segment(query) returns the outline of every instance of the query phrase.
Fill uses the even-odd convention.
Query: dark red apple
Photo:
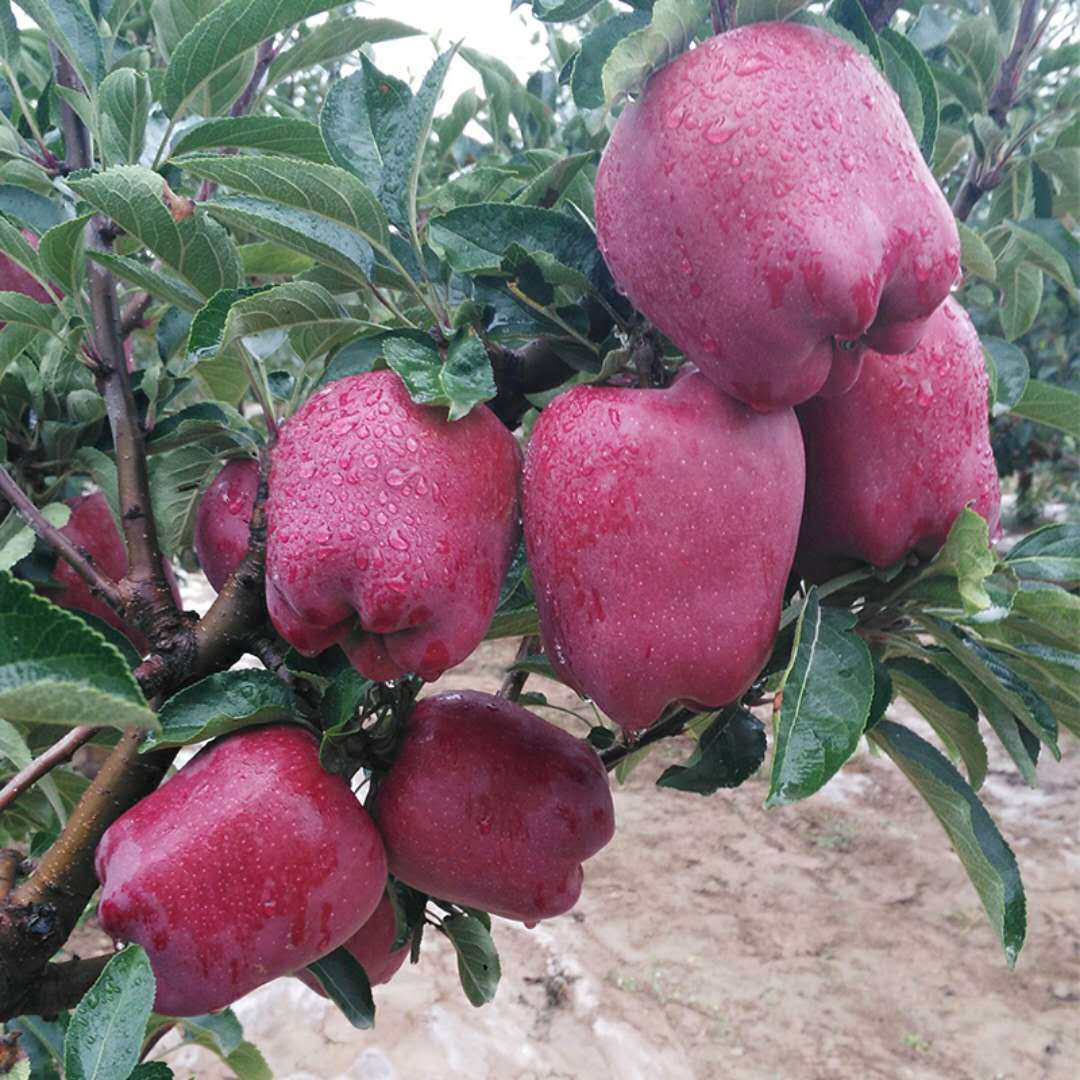
[[[219,591],[247,553],[251,517],[256,497],[259,473],[258,463],[250,459],[231,461],[221,470],[201,497],[197,511],[194,535],[194,545],[200,565],[214,590]]]
[[[958,513],[968,504],[988,521],[992,538],[999,531],[1000,487],[989,439],[987,382],[982,349],[977,333],[963,308],[951,298],[936,312],[918,348],[902,358],[867,352],[860,381],[843,397],[811,400],[798,410],[807,453],[807,494],[796,568],[811,580],[822,581],[862,561],[886,567],[912,551],[929,558],[939,549]]]
[[[358,671],[371,679],[388,680],[413,672],[430,681],[468,656],[485,635],[517,541],[520,453],[514,438],[485,406],[477,406],[465,418],[449,423],[445,409],[414,404],[397,374],[385,370],[339,379],[317,392],[284,424],[273,456],[268,499],[267,597],[269,614],[281,635],[302,653],[313,655],[339,642]]]
[[[125,813],[107,830],[97,850],[95,867],[102,889],[98,912],[101,927],[117,941],[140,943],[147,952],[157,981],[156,1011],[167,1015],[192,1016],[220,1009],[268,980],[293,972],[344,943],[373,915],[386,886],[386,859],[379,833],[344,779],[321,768],[316,738],[298,726],[281,725],[241,731],[211,744],[155,792]]]
[[[839,392],[854,382],[863,345],[894,354],[912,349],[957,276],[960,246],[952,212],[920,154],[894,92],[867,56],[833,34],[791,22],[758,22],[715,37],[683,54],[652,77],[640,99],[622,112],[600,163],[596,189],[597,237],[616,284],[717,386],[761,411],[796,404],[823,389]]]
[[[559,675],[628,731],[648,727],[673,702],[687,702],[711,709],[734,701],[749,687],[770,655],[798,531],[804,490],[804,455],[798,425],[791,409],[761,415],[724,394],[699,373],[690,373],[665,390],[578,387],[560,396],[541,413],[527,447],[523,494],[526,547],[535,586],[544,648]]]
[[[581,863],[601,849],[613,837],[614,813],[606,772],[592,748],[512,702],[488,694],[466,691],[438,695],[418,701],[407,720],[407,731],[397,757],[377,788],[371,810],[385,841],[391,871],[404,882],[431,895],[529,924],[564,913],[578,900],[583,878]]]
[[[127,573],[127,555],[125,545],[104,495],[100,491],[66,500],[71,512],[70,520],[60,531],[87,555],[104,574],[115,581]],[[142,654],[148,650],[147,640],[141,632],[129,625],[102,599],[94,595],[84,580],[62,559],[57,559],[53,573],[54,580],[62,587],[48,592],[48,598],[61,607],[81,611],[101,619],[125,635]],[[178,585],[170,563],[165,559],[163,568],[177,604],[181,602]]]
[[[372,986],[388,982],[404,963],[410,951],[408,944],[396,949],[391,948],[398,934],[394,906],[385,894],[375,911],[363,926],[343,945],[362,966]],[[317,978],[309,971],[300,971],[297,975],[309,988],[326,997]]]

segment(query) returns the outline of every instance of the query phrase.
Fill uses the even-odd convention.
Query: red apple
[[[992,537],[999,531],[1000,488],[989,438],[986,375],[980,339],[964,309],[951,298],[936,312],[918,348],[902,358],[867,352],[860,382],[845,395],[827,400],[814,399],[798,409],[807,453],[807,494],[796,567],[811,580],[824,580],[860,561],[884,568],[912,551],[929,558],[939,549],[958,513],[968,504],[988,521]]]
[[[100,491],[66,500],[72,514],[68,522],[60,531],[88,556],[99,570],[114,581],[121,579],[127,573],[127,552],[122,538],[104,495]],[[62,559],[58,559],[52,575],[62,588],[47,593],[49,599],[61,607],[81,611],[99,618],[125,635],[140,652],[146,654],[148,642],[142,633],[128,624],[101,598],[93,594],[85,581]],[[177,604],[181,602],[178,586],[170,563],[165,559],[163,568]]]
[[[397,926],[394,906],[385,894],[375,911],[363,926],[343,945],[362,966],[372,986],[388,982],[404,963],[410,952],[409,943],[397,949],[392,949],[397,933]],[[322,995],[326,996],[317,978],[308,971],[297,972],[299,978],[311,989]]]
[[[512,702],[487,694],[467,691],[441,694],[421,700],[412,710],[399,754],[377,788],[371,810],[386,844],[391,871],[404,882],[431,895],[529,924],[564,913],[577,902],[583,879],[581,863],[601,849],[613,837],[614,813],[606,772],[596,753],[587,745]]]
[[[623,110],[602,158],[596,184],[596,223],[599,243],[618,286],[717,386],[761,411],[796,404],[822,390],[842,391],[858,376],[858,354],[864,345],[893,354],[911,349],[957,276],[960,246],[952,212],[920,155],[895,94],[867,56],[833,34],[791,22],[758,22],[709,39],[654,74],[640,100]]]
[[[167,1015],[192,1016],[220,1009],[261,984],[302,967],[347,941],[374,913],[386,885],[386,859],[379,833],[344,779],[321,768],[316,738],[298,726],[281,725],[240,731],[206,747],[162,787],[127,811],[107,830],[97,850],[95,867],[102,889],[98,912],[101,927],[117,941],[140,943],[147,952],[157,981],[156,1011]]]
[[[248,549],[250,523],[258,485],[259,471],[258,462],[249,459],[231,461],[220,471],[200,499],[194,531],[194,545],[200,565],[214,590],[219,591],[246,554]]]
[[[747,690],[770,655],[798,531],[804,488],[804,455],[798,425],[791,409],[760,415],[724,394],[699,373],[690,373],[665,390],[578,387],[560,396],[540,414],[527,447],[523,495],[527,558],[532,571],[545,650],[558,674],[628,731],[648,727],[673,702],[687,702],[710,709],[734,701]]]
[[[465,418],[449,423],[445,409],[414,404],[397,374],[384,370],[335,380],[312,396],[283,427],[273,456],[268,499],[267,598],[269,614],[281,635],[302,653],[313,655],[338,642],[359,672],[375,680],[393,679],[411,671],[430,681],[468,656],[485,635],[517,541],[520,453],[514,438],[485,406],[477,406]]]

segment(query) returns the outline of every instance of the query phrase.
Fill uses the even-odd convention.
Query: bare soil
[[[655,788],[661,769],[687,756],[688,743],[664,743],[615,793],[618,829],[614,842],[587,864],[584,894],[573,913],[530,930],[498,919],[494,930],[504,974],[495,1002],[473,1010],[459,988],[452,948],[435,934],[426,938],[421,960],[375,991],[378,1015],[375,1031],[355,1032],[335,1009],[294,979],[277,980],[238,1003],[234,1009],[280,1080],[402,1080],[467,1077],[471,1080],[569,1080],[617,1077],[621,1080],[822,1080],[836,1077],[976,1080],[1075,1080],[1080,1068],[1080,746],[1067,740],[1063,762],[1043,761],[1040,790],[1026,789],[1001,755],[993,754],[983,797],[1020,859],[1029,902],[1029,941],[1014,972],[1008,970],[967,878],[934,817],[890,762],[861,751],[821,793],[801,805],[765,812],[765,772],[738,789],[707,798]],[[514,644],[488,644],[434,688],[497,689]],[[156,1051],[182,1076],[211,1080],[232,1075],[204,1050],[175,1046],[172,1035]],[[580,705],[567,690],[536,677],[528,684],[561,705]],[[550,711],[553,722],[574,720]]]

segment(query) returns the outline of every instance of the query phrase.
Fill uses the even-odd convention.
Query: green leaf
[[[886,37],[882,36],[877,40],[882,54],[886,78],[898,96],[902,111],[914,138],[920,147],[924,146],[924,101],[923,94],[914,73],[896,48]],[[901,35],[896,35],[899,41],[906,41]],[[931,140],[929,154],[933,152],[933,144]],[[924,65],[921,54],[914,50]]]
[[[575,20],[587,14],[600,0],[533,0],[533,14],[539,20],[546,22],[562,22]]]
[[[1080,439],[1080,393],[1035,378],[1029,380],[1020,399],[1011,409],[1014,414],[1060,430],[1076,439]]]
[[[170,557],[192,546],[195,518],[200,496],[216,474],[219,463],[216,449],[203,445],[187,445],[167,453],[154,455],[149,462],[151,494],[160,543],[165,554]]]
[[[225,0],[196,23],[172,51],[162,86],[162,104],[167,114],[175,118],[195,93],[245,51],[296,23],[337,6],[335,0]]]
[[[135,259],[97,251],[88,251],[89,257],[100,263],[125,282],[149,292],[152,296],[168,302],[187,312],[195,312],[202,305],[202,296],[183,281],[162,270],[153,268]]]
[[[951,527],[945,543],[928,569],[929,574],[946,574],[956,577],[959,591],[965,610],[969,612],[981,611],[991,606],[991,599],[983,583],[995,571],[996,559],[989,545],[988,523],[970,507],[965,507],[956,518]]]
[[[649,25],[628,34],[615,45],[603,66],[602,83],[605,106],[610,107],[622,97],[640,90],[652,72],[666,64],[688,47],[709,14],[709,0],[655,0]]]
[[[86,87],[91,90],[97,86],[105,71],[103,46],[94,21],[86,7],[77,0],[18,0],[18,4],[37,25],[48,39],[70,63]]]
[[[575,178],[579,176],[584,166],[594,160],[595,155],[589,151],[560,158],[539,172],[512,200],[515,205],[553,207],[557,205]]]
[[[974,703],[959,684],[933,665],[914,658],[902,657],[889,660],[886,665],[895,688],[923,717],[932,727],[952,757],[963,761],[971,785],[976,791],[982,786],[987,770],[987,751],[978,727],[978,711]]]
[[[13,764],[16,770],[21,770],[29,766],[33,759],[33,755],[19,731],[4,719],[0,718],[0,757],[5,758]],[[45,775],[38,779],[35,786],[47,799],[54,811],[61,826],[67,822],[67,810],[53,776]]]
[[[478,403],[493,399],[497,391],[489,358],[483,345],[476,337],[460,336],[451,344],[444,362],[434,344],[400,336],[387,337],[382,346],[387,363],[401,378],[413,400],[420,404],[448,407],[450,421],[462,418]]]
[[[0,534],[0,571],[7,571],[32,552],[36,541],[36,536],[32,529],[27,525],[12,510],[12,515],[15,531],[8,535],[6,527]],[[42,514],[49,523],[58,528],[63,528],[70,518],[70,508],[62,503],[53,503],[42,508]]]
[[[157,722],[120,653],[78,617],[49,603],[7,572],[0,572],[0,715],[12,722],[44,724],[156,728]]]
[[[499,958],[489,931],[481,919],[471,914],[455,913],[443,919],[442,926],[457,952],[459,977],[466,996],[473,1006],[479,1007],[494,999],[501,975]]]
[[[272,62],[267,72],[267,86],[273,85],[294,73],[347,56],[359,50],[362,45],[420,35],[421,31],[392,19],[347,17],[331,19],[318,26],[310,28],[310,32],[297,43],[281,51]]]
[[[856,749],[868,719],[874,688],[872,660],[864,642],[851,631],[856,619],[848,612],[820,606],[816,588],[810,587],[796,626],[792,655],[784,679],[782,704],[777,722],[772,773],[766,807],[782,806],[813,794],[828,781]]]
[[[280,157],[252,155],[185,158],[180,164],[195,175],[227,186],[235,191],[307,212],[346,227],[367,245],[385,253],[390,251],[390,238],[388,222],[376,198],[366,186],[346,171],[335,166],[299,162]],[[363,260],[370,267],[370,251]]]
[[[50,330],[56,314],[55,306],[34,300],[20,292],[0,291],[0,321],[25,325],[36,330]]]
[[[284,206],[277,202],[238,195],[234,196],[220,196],[205,204],[208,213],[233,228],[248,230],[339,271],[351,279],[359,282],[368,280],[374,264],[371,246],[362,238],[318,213]]]
[[[986,628],[983,632],[1010,642],[1038,642],[1055,648],[1074,650],[1080,638],[1080,596],[1039,580],[1029,581],[1023,584],[1014,597],[1010,616],[1005,623]]]
[[[371,994],[370,983],[362,966],[343,946],[307,966],[307,970],[316,977],[323,988],[353,1027],[363,1030],[374,1027],[375,1007]]]
[[[1006,563],[1022,578],[1029,580],[1062,584],[1072,584],[1080,582],[1080,523],[1069,522],[1048,525],[1031,532],[1014,545],[1005,558]],[[1031,592],[1031,601],[1037,603],[1041,593]]]
[[[973,229],[961,222],[956,222],[961,242],[961,265],[966,272],[977,275],[985,280],[992,282],[996,280],[997,269],[993,253],[979,235]]]
[[[911,73],[921,97],[921,113],[922,127],[919,142],[923,157],[929,163],[933,158],[937,135],[940,104],[936,83],[928,65],[919,49],[906,37],[886,27],[880,35],[880,41],[894,51],[895,55],[905,64]]]
[[[584,221],[555,210],[506,204],[494,203],[458,207],[429,224],[429,241],[442,252],[451,267],[461,273],[491,275],[503,273],[503,260],[516,249],[544,266],[545,273],[566,269],[568,281],[602,284],[606,271],[592,231]]]
[[[0,214],[0,251],[10,259],[40,281],[44,279],[43,266],[38,252],[23,235],[22,229]]]
[[[221,1012],[179,1020],[186,1040],[206,1048],[221,1058],[239,1080],[273,1080],[273,1075],[257,1048],[243,1039],[241,1025],[230,1008]]]
[[[283,276],[294,277],[311,270],[314,265],[314,260],[308,256],[303,255],[269,241],[263,241],[242,245],[239,250],[244,274],[251,276]]]
[[[84,237],[85,227],[93,215],[85,214],[48,229],[41,237],[38,252],[42,263],[49,274],[69,293],[74,293],[81,284],[85,257]]]
[[[580,109],[591,109],[602,108],[605,104],[602,76],[604,66],[616,45],[628,35],[645,27],[650,21],[650,14],[645,10],[620,13],[606,20],[586,34],[582,40],[580,50],[575,60],[570,85],[574,102]]]
[[[374,370],[385,357],[385,343],[393,337],[399,337],[409,340],[419,347],[432,346],[431,337],[422,331],[414,330],[399,330],[359,337],[351,341],[336,352],[319,380],[319,385],[352,375],[365,373]]]
[[[782,21],[806,6],[811,0],[737,0],[734,21],[737,27],[759,22]]]
[[[296,350],[307,360],[330,350],[368,330],[377,329],[379,325],[353,317],[327,290],[314,283],[301,281],[282,284],[233,303],[229,310],[221,345],[224,350],[242,338],[274,330],[305,331],[304,348]]]
[[[964,64],[980,86],[984,96],[988,93],[996,74],[999,61],[999,44],[997,30],[993,19],[985,14],[961,19],[948,39],[947,48]]]
[[[12,323],[0,329],[0,376],[4,373],[10,365],[14,363],[30,345],[34,343],[43,332],[35,327],[24,324]]]
[[[64,1064],[66,1080],[116,1080],[129,1075],[138,1062],[147,1021],[151,1013],[156,984],[148,959],[142,947],[131,945],[115,955],[71,1015],[64,1043]]]
[[[1077,260],[1076,241],[1060,222],[1030,219],[1019,223],[1007,219],[1003,224],[1021,244],[1027,263],[1037,267],[1050,276],[1075,298],[1077,293],[1074,267]],[[1060,234],[1052,228],[1046,229],[1047,225],[1060,228]]]
[[[891,721],[881,721],[870,734],[871,740],[888,754],[926,801],[944,828],[981,900],[1010,967],[1014,966],[1026,935],[1026,903],[1021,879],[1014,855],[980,801],[953,766],[931,745],[909,730]]]
[[[764,725],[747,710],[739,707],[729,707],[722,712],[701,735],[693,753],[684,765],[668,767],[657,780],[657,786],[708,795],[720,789],[737,787],[754,774],[762,764],[767,749]]]
[[[170,157],[174,159],[195,151],[219,147],[254,149],[301,159],[322,164],[331,164],[318,127],[309,121],[301,119],[260,115],[211,119],[186,130],[173,144]],[[182,167],[187,163],[180,161]]]
[[[160,730],[151,734],[140,748],[140,752],[147,752],[166,746],[182,746],[205,741],[248,726],[291,721],[298,713],[294,692],[271,672],[258,669],[238,669],[209,676],[175,694],[165,702],[159,713]]]
[[[1020,401],[1024,394],[1029,380],[1029,369],[1026,354],[1018,347],[997,337],[983,336],[981,340],[984,352],[989,357],[994,376],[994,392],[993,415],[998,416],[1008,412]]]
[[[142,153],[151,101],[150,85],[147,76],[130,68],[119,68],[108,75],[100,85],[97,104],[103,156],[108,164],[137,164]]]
[[[857,39],[869,53],[881,70],[885,70],[885,62],[878,37],[873,28],[866,13],[859,0],[834,0],[827,11],[827,16]]]
[[[139,1063],[129,1076],[127,1080],[169,1080],[175,1075],[170,1067],[162,1061]]]
[[[140,241],[204,296],[210,296],[221,289],[238,287],[241,276],[239,258],[232,240],[217,223],[198,212],[177,222],[163,200],[164,179],[143,166],[116,166],[102,173],[68,181],[69,185],[83,198],[110,217],[122,228]]]
[[[1027,332],[1033,326],[1041,304],[1043,292],[1043,274],[1039,268],[1021,259],[1016,259],[1006,266],[1000,267],[999,280],[1005,292],[1005,303],[999,313],[1003,334],[1008,341],[1013,341]]]

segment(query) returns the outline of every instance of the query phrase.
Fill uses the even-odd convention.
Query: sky
[[[376,0],[356,8],[356,14],[365,17],[388,17],[415,27],[429,36],[379,44],[373,49],[376,62],[382,70],[406,80],[415,88],[437,54],[430,38],[435,38],[441,50],[461,39],[467,47],[496,56],[518,73],[522,81],[538,66],[546,54],[543,24],[533,18],[527,5],[511,13],[511,0]],[[479,77],[469,64],[456,58],[448,71],[443,100],[444,109],[466,88],[480,89]]]

